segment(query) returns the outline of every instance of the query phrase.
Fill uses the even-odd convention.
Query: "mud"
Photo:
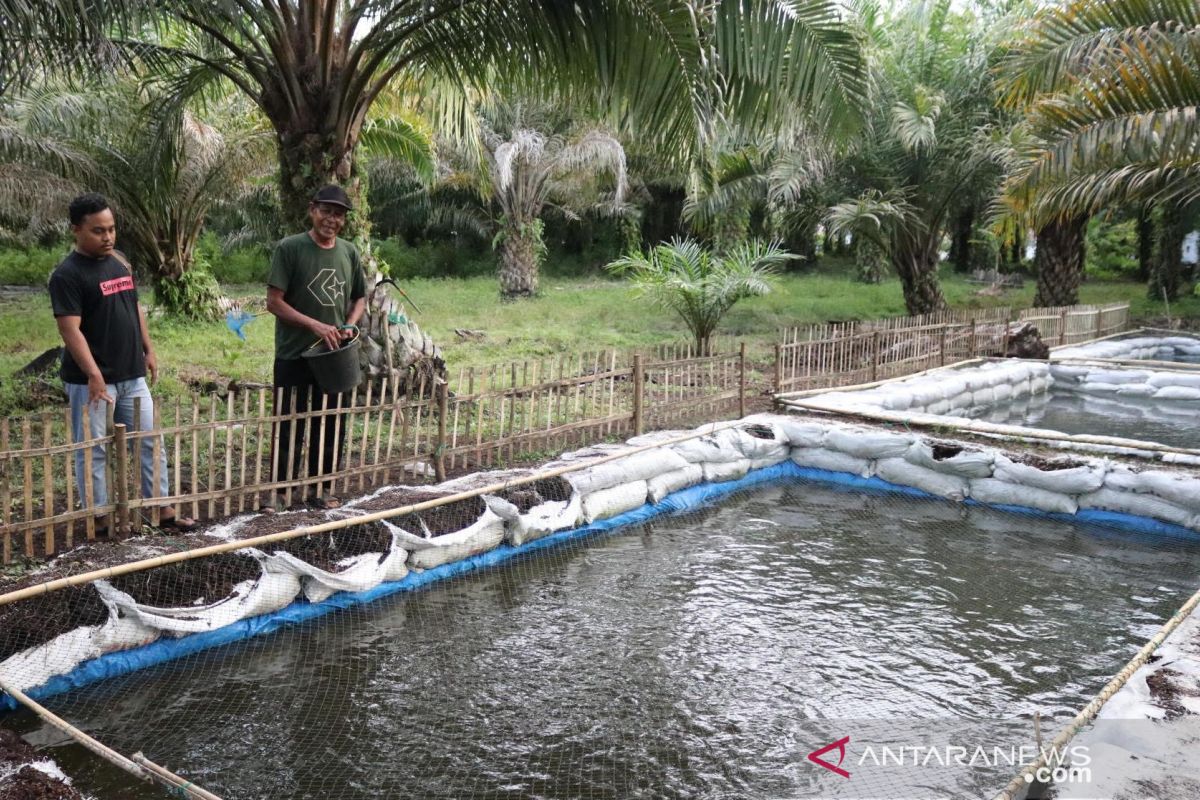
[[[30,766],[25,766],[10,775],[8,771],[17,765],[43,760],[42,756],[15,733],[5,729],[0,729],[0,800],[83,800],[83,796],[75,789],[60,780]]]

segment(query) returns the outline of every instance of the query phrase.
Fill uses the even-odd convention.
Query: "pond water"
[[[123,752],[141,751],[225,798],[756,798],[831,795],[854,783],[813,765],[804,755],[854,724],[912,725],[921,720],[1003,720],[1072,714],[1090,699],[1200,584],[1200,542],[1130,534],[960,505],[792,481],[734,495],[719,506],[598,536],[251,641],[187,658],[49,701],[51,708]],[[86,792],[101,800],[162,797],[69,744],[49,751]],[[989,776],[956,777],[946,797],[997,787],[1016,771],[1003,769]],[[42,745],[55,738],[27,715],[5,718]],[[922,796],[939,796],[932,784],[923,783]],[[885,785],[876,796],[904,796]]]
[[[1105,435],[1159,443],[1173,447],[1200,448],[1200,403],[1193,401],[1166,401],[1078,392],[1054,387],[1047,392],[994,406],[982,414],[974,413],[973,418],[996,423],[1048,429],[1070,434]]]

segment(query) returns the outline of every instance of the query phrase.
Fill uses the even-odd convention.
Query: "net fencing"
[[[800,464],[794,451],[772,455],[770,439],[718,432],[662,449],[590,451],[609,460],[586,468],[469,477],[438,490],[388,487],[338,510],[242,518],[195,542],[214,551],[195,559],[157,538],[114,545],[114,564],[139,554],[161,563],[0,604],[0,681],[36,696],[46,708],[121,753],[139,753],[222,798],[459,798],[864,797],[993,796],[1034,757],[1036,716],[1047,737],[1090,700],[1200,584],[1200,541],[1166,525],[1134,533],[1109,525],[938,499],[897,485]],[[86,794],[99,800],[167,796],[90,753],[27,710],[0,711],[0,724],[43,746]],[[68,557],[55,566],[64,575],[81,568]]]

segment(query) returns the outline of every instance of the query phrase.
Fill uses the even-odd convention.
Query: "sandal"
[[[327,510],[337,508],[341,506],[341,501],[336,497],[330,494],[322,494],[320,495],[310,495],[306,500],[306,504],[313,508]]]
[[[198,528],[199,523],[196,520],[180,516],[177,514],[164,518],[160,518],[158,527],[163,530],[168,530],[176,532],[191,532]]]

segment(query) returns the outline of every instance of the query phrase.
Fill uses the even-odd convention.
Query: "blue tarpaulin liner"
[[[797,478],[859,491],[883,492],[950,502],[912,487],[895,485],[876,477],[871,478],[801,466],[789,460],[777,465],[753,471],[740,480],[699,485],[674,493],[656,504],[647,504],[614,517],[575,529],[556,533],[515,547],[505,543],[486,553],[419,572],[413,572],[400,581],[386,583],[359,593],[338,593],[321,602],[298,601],[279,611],[243,620],[217,630],[178,638],[163,638],[149,645],[96,657],[26,693],[34,699],[46,698],[110,678],[171,661],[200,651],[274,632],[278,629],[398,593],[416,590],[436,581],[499,564],[528,553],[553,548],[570,541],[640,523],[664,514],[684,513],[703,507],[728,495],[764,483]],[[1088,522],[1135,532],[1196,538],[1196,531],[1150,518],[1086,508],[1073,515],[1005,505],[992,507],[1018,513],[1073,522]],[[0,696],[0,710],[13,710],[18,706],[10,696]],[[966,500],[966,504],[984,506],[977,501]]]

